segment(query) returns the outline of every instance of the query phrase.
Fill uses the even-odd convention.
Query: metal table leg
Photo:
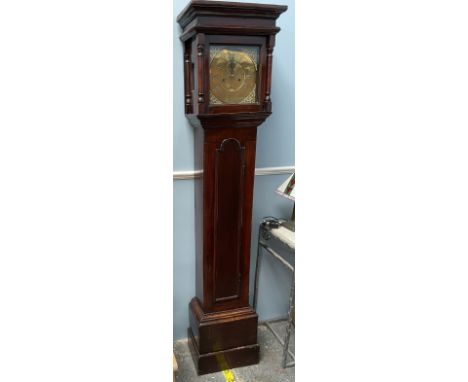
[[[295,271],[293,271],[291,288],[290,295],[289,303],[288,322],[286,329],[286,333],[284,341],[283,354],[283,368],[287,367],[287,359],[289,343],[291,331],[292,321],[293,323],[292,315],[293,309],[294,311],[295,301]],[[294,365],[294,362],[291,364]]]
[[[253,307],[256,311],[258,302],[258,296],[259,278],[262,259],[262,247],[275,258],[292,271],[292,279],[289,302],[289,308],[287,320],[286,333],[283,341],[278,334],[269,323],[277,320],[264,321],[263,323],[272,333],[281,345],[283,350],[282,368],[290,367],[295,365],[295,355],[289,350],[289,346],[291,331],[291,327],[294,326],[292,314],[295,307],[295,268],[275,251],[271,248],[269,248],[266,242],[262,241],[262,238],[268,240],[270,236],[266,228],[264,222],[259,226],[257,249],[257,254],[254,285]],[[287,363],[287,358],[288,354],[292,358],[293,362]]]

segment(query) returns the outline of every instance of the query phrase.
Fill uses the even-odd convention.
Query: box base
[[[257,342],[257,334],[258,316],[252,308],[248,307],[213,313],[205,314],[198,299],[194,298],[190,304],[190,327],[188,331],[188,339],[189,345],[196,369],[199,375],[255,364],[259,363],[259,346]]]
[[[247,366],[259,363],[259,344],[231,349],[212,353],[203,354],[199,354],[196,341],[195,340],[191,328],[188,328],[189,341],[188,339],[189,346],[198,375],[201,375],[239,367]]]

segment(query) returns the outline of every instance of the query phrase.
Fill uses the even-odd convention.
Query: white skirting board
[[[295,172],[295,166],[283,166],[281,167],[273,167],[255,168],[255,176],[270,175],[291,174]],[[200,176],[202,172],[201,170],[192,170],[190,171],[177,171],[173,172],[173,180],[184,180],[193,179]]]

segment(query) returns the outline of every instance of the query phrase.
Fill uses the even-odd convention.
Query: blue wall
[[[258,130],[256,167],[291,166],[295,164],[294,155],[294,96],[294,56],[295,52],[294,41],[294,0],[277,1],[270,0],[254,2],[288,5],[288,10],[277,20],[281,30],[277,36],[274,54],[272,94],[273,113]],[[173,321],[174,339],[185,338],[188,325],[188,303],[195,294],[194,212],[193,180],[174,180],[173,213]],[[174,43],[173,54],[174,66],[173,89],[173,165],[174,171],[194,170],[193,155],[193,130],[185,118],[183,104],[183,54],[182,45],[178,38],[180,30],[175,20],[180,11],[188,4],[187,0],[173,0],[173,35]],[[285,315],[287,311],[289,287],[291,276],[288,271],[277,265],[272,259],[265,257],[261,277],[258,311],[261,320]],[[263,216],[289,217],[292,210],[292,202],[275,194],[274,191],[280,183],[286,179],[287,175],[257,176],[255,180],[252,239],[252,270],[255,260],[258,225]],[[253,272],[251,272],[251,286],[253,279]]]

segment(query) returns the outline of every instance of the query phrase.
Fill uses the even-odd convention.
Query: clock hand
[[[234,75],[234,71],[235,63],[233,58],[232,57],[229,61],[230,76],[233,77]]]

